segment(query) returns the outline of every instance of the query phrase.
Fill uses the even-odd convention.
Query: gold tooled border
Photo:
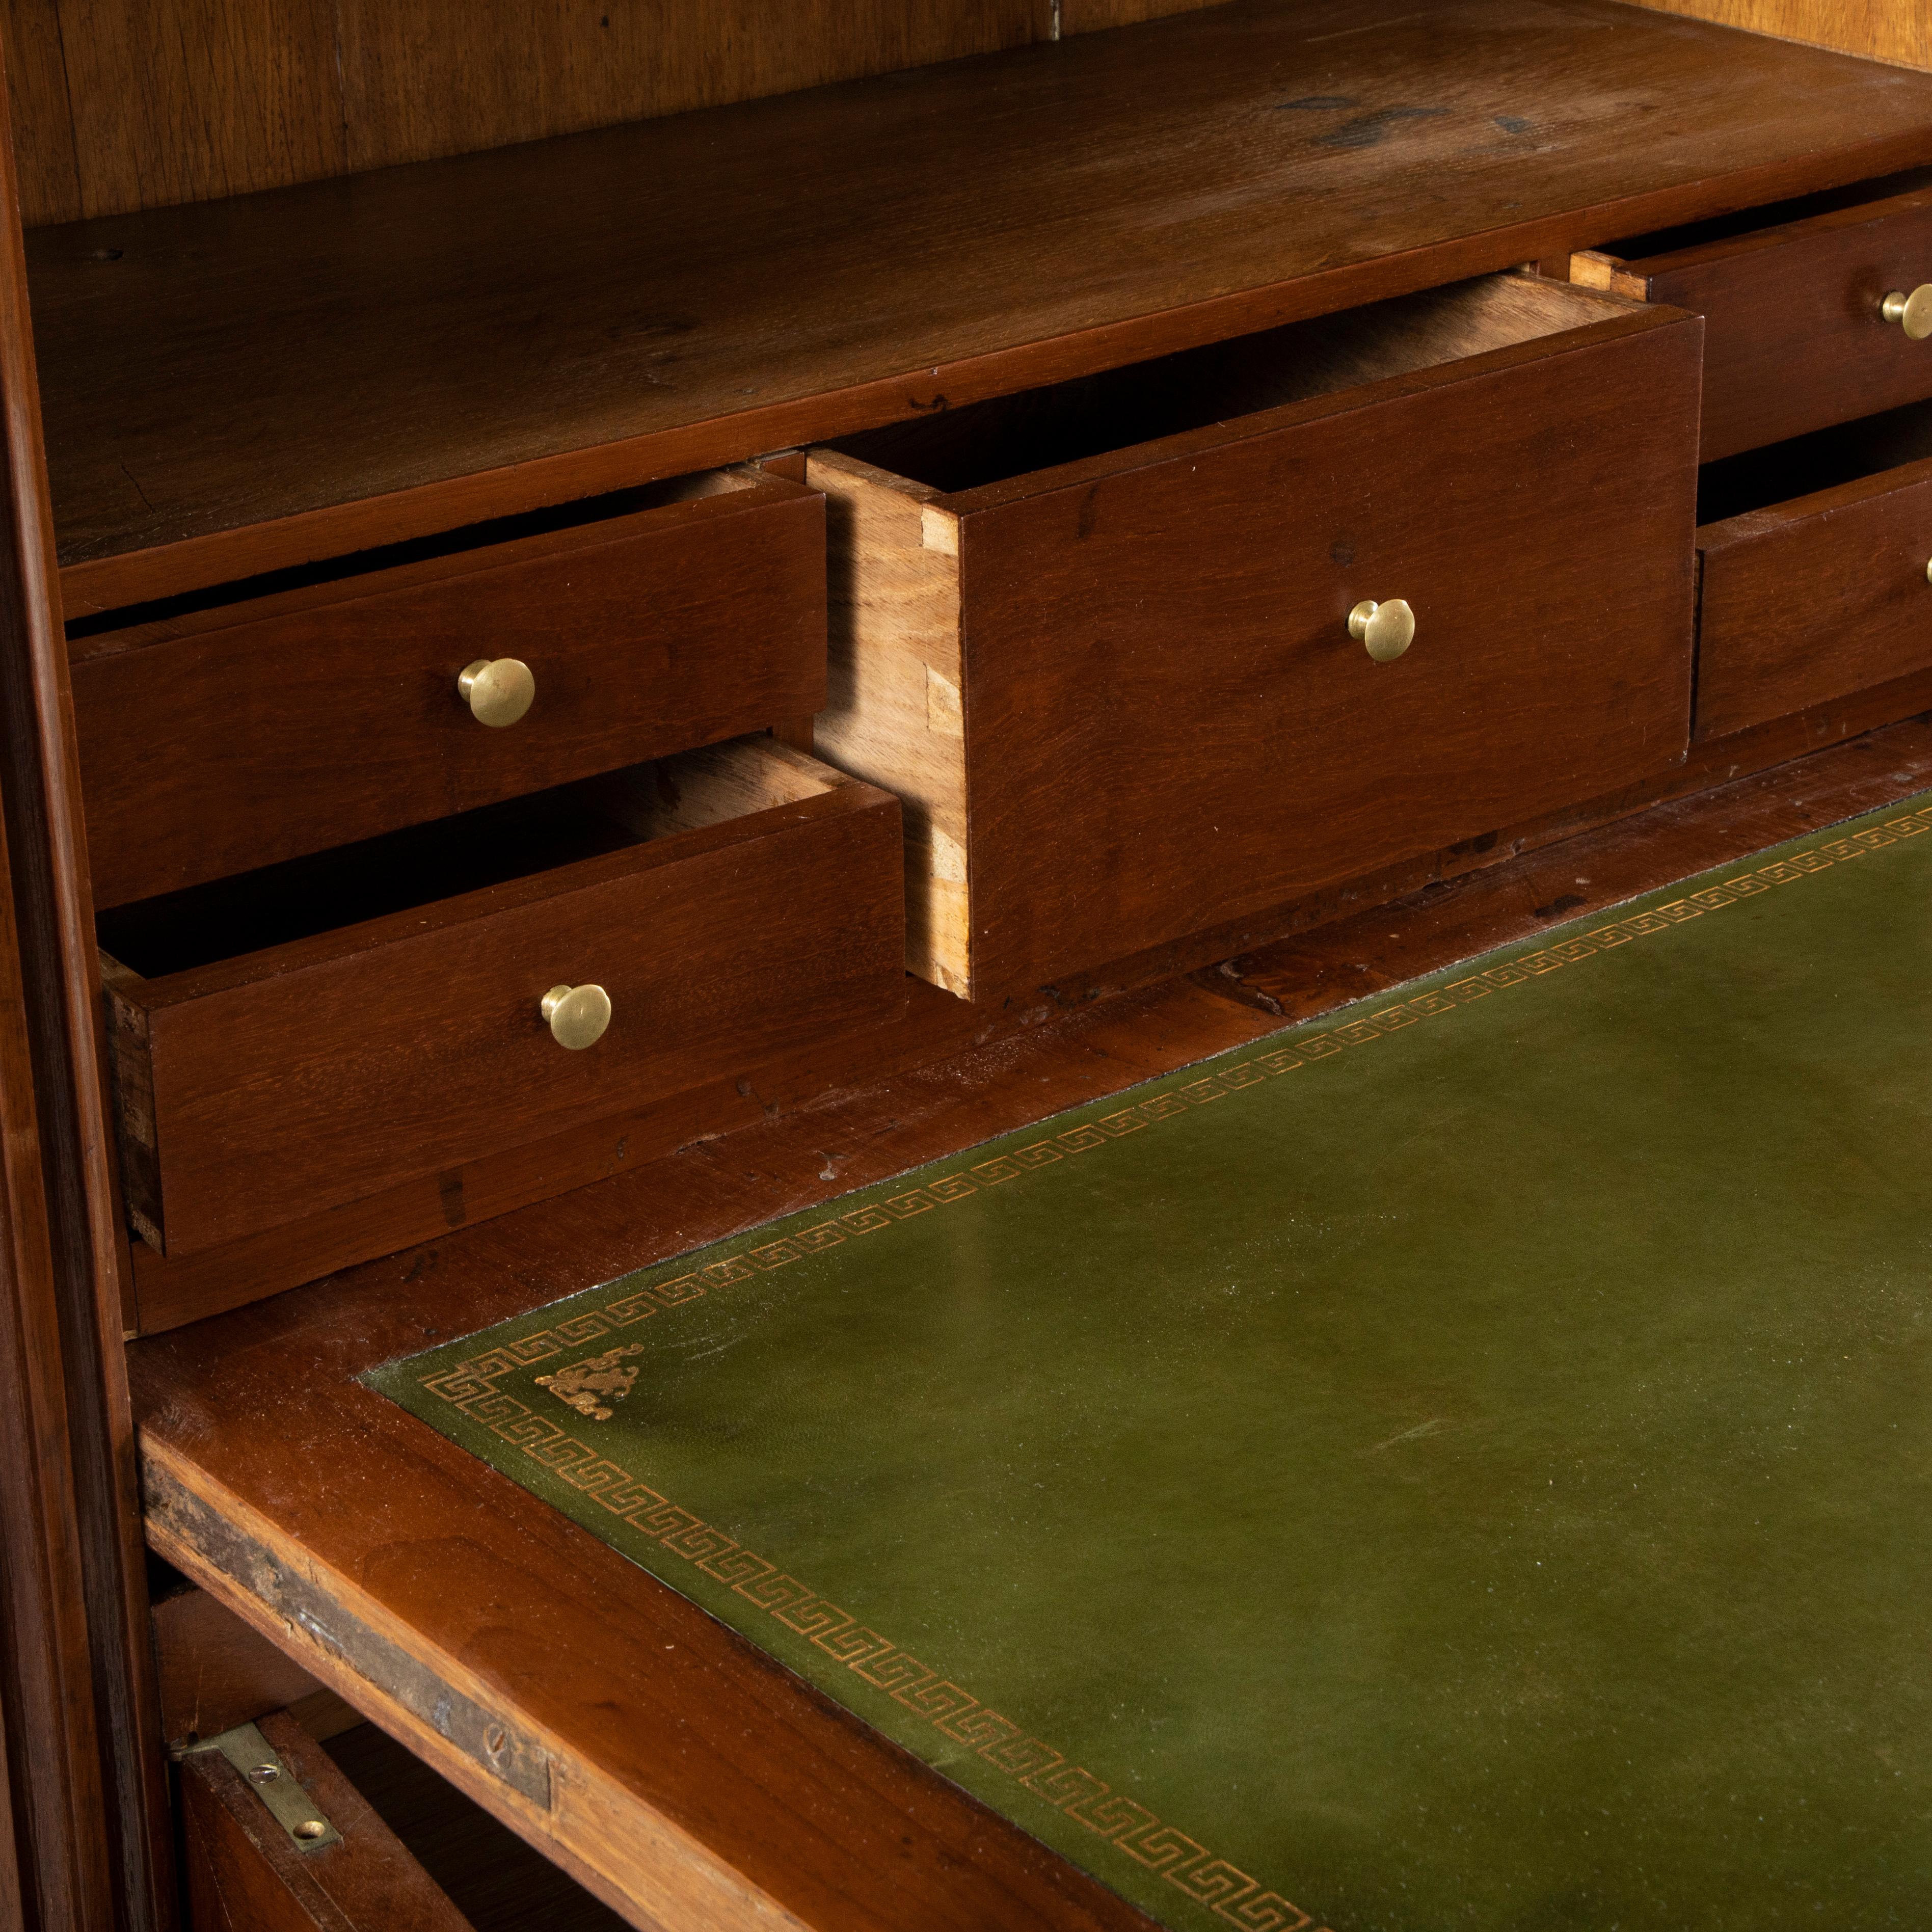
[[[1318,1034],[1226,1066],[1186,1084],[679,1276],[632,1290],[594,1310],[497,1347],[421,1380],[420,1388],[471,1418],[669,1551],[734,1590],[932,1724],[948,1739],[963,1744],[1199,1903],[1249,1932],[1304,1932],[1311,1916],[1047,1744],[791,1576],[652,1490],[598,1451],[494,1385],[496,1378],[735,1282],[1022,1176],[1238,1091],[1582,961],[1932,830],[1932,806],[1803,850],[1718,884],[1524,954]]]
[[[493,1378],[525,1364],[500,1349],[422,1381],[421,1387],[464,1413],[667,1550],[742,1596],[932,1724],[946,1738],[964,1745],[1192,1898],[1250,1932],[1301,1932],[1314,1924],[1310,1915],[1141,1804],[979,1700],[872,1628],[646,1485],[596,1450],[494,1384]],[[578,1328],[573,1321],[545,1335]]]

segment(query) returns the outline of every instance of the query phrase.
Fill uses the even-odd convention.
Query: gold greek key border
[[[1312,1916],[1050,1747],[790,1576],[646,1486],[593,1448],[495,1386],[495,1379],[737,1282],[1022,1177],[1234,1094],[1559,970],[1932,830],[1932,806],[1814,846],[1670,902],[1557,941],[1282,1047],[1223,1066],[1188,1084],[686,1274],[632,1290],[594,1310],[487,1351],[420,1382],[422,1390],[458,1408],[668,1550],[734,1590],[999,1768],[1231,1923],[1256,1932],[1304,1932]]]
[[[620,1466],[494,1384],[493,1378],[523,1364],[505,1351],[495,1352],[422,1380],[420,1386],[472,1418],[668,1550],[722,1582],[916,1714],[1085,1826],[1109,1846],[1162,1876],[1184,1894],[1249,1932],[1303,1932],[1314,1924],[1311,1915],[1176,1828],[977,1699],[794,1577],[638,1480]]]

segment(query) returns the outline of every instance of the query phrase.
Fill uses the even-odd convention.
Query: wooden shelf
[[[840,434],[1932,159],[1932,78],[1598,0],[1240,0],[1162,22],[617,129],[233,199],[35,231],[29,238],[35,322],[68,615],[74,616]]]

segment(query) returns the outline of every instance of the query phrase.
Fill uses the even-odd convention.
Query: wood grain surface
[[[1618,264],[1604,278],[1616,291],[1704,316],[1707,326],[1701,455],[1706,462],[1932,396],[1932,344],[1912,340],[1880,314],[1885,296],[1932,281],[1932,191],[1922,190]],[[1600,258],[1584,257],[1572,266],[1574,280],[1600,274]]]
[[[69,616],[754,455],[1002,392],[1932,159],[1932,79],[1589,0],[1238,0],[1170,20],[748,104],[250,197],[37,231],[32,244],[48,436]]]
[[[1436,321],[1406,310],[1367,359],[1371,374],[1396,346],[1425,365],[1411,374],[944,499],[960,519],[972,998],[999,997],[1660,773],[1682,759],[1689,734],[1699,326],[1636,313],[1432,366]],[[1401,597],[1416,611],[1417,640],[1398,662],[1376,664],[1346,628],[1358,602]],[[1448,307],[1452,347],[1483,341],[1480,312]],[[1555,298],[1555,286],[1502,284],[1511,302]],[[1614,578],[1619,594],[1608,607],[1593,587]],[[1354,363],[1365,345],[1336,345]]]
[[[294,1660],[200,1588],[177,1581],[177,1588],[155,1597],[152,1616],[162,1734],[171,1744],[190,1738],[208,1738],[278,1711],[314,1694],[320,1688]]]
[[[26,220],[38,225],[256,190],[686,111],[1148,20],[1220,0],[873,0],[856,6],[817,0],[615,0],[606,7],[570,7],[552,0],[496,0],[459,9],[328,0],[286,7],[255,0],[9,0],[0,17],[14,84]]]
[[[28,222],[78,218],[87,211],[80,196],[80,181],[62,40],[59,0],[8,0],[0,9],[0,45],[4,50],[22,214]]]
[[[65,663],[10,129],[0,112],[0,1917],[16,1905],[20,1923],[159,1932],[172,1923],[173,1873],[165,1772],[157,1727],[133,1437],[120,1339],[132,1283],[116,1192],[78,769]]]
[[[200,613],[189,619],[91,635],[74,646],[73,682],[97,905],[115,905],[735,736],[820,707],[824,692],[825,590],[823,505],[797,486],[765,478],[740,489]],[[527,662],[538,692],[529,714],[508,728],[481,725],[458,694],[458,674],[471,662],[503,656]]]
[[[829,672],[827,700],[814,722],[814,742],[830,760],[901,798],[907,846],[907,964],[912,973],[964,998],[970,990],[970,904],[967,874],[968,788],[962,693],[963,628],[956,517],[939,506],[939,493],[880,472],[850,456],[827,449],[810,454],[807,479],[826,496],[829,540]]]
[[[1638,5],[1920,69],[1932,69],[1932,15],[1918,0],[1636,0]]]
[[[796,762],[812,772],[789,800],[698,828],[638,837],[574,804],[478,826],[447,820],[426,859],[412,843],[396,863],[404,904],[374,916],[361,892],[378,862],[365,847],[325,872],[250,881],[104,920],[116,1077],[128,1210],[148,1238],[169,1253],[189,1254],[638,1106],[828,1035],[891,1019],[904,1000],[898,802],[765,740],[750,740],[641,770],[638,783],[672,787],[706,760]],[[565,1052],[551,1037],[538,1006],[549,987],[591,982],[605,987],[614,1010],[609,1032],[586,1052]],[[418,878],[440,875],[455,894],[423,904]],[[454,872],[477,846],[486,869],[465,878]]]
[[[234,194],[670,113],[998,49],[1051,36],[1052,0],[617,0],[584,8],[546,0],[496,0],[459,8],[370,4],[367,0],[9,0],[3,14],[8,65],[24,73],[15,90],[23,154],[46,159],[24,177],[29,226]],[[1094,0],[1099,26],[1124,0]]]
[[[1120,1905],[795,1684],[671,1592],[356,1382],[363,1367],[477,1328],[1211,1054],[1531,932],[1583,904],[1606,904],[1924,788],[1932,780],[1932,726],[1900,726],[1628,823],[1613,835],[1503,863],[1304,944],[1304,958],[1243,960],[1231,974],[1082,1004],[949,1062],[846,1095],[801,1118],[765,1120],[614,1180],[313,1286],[290,1303],[248,1310],[135,1345],[130,1358],[150,1481],[151,1534],[166,1554],[636,1923],[710,1910],[720,1926],[771,1923],[758,1900],[819,1928],[1027,1928],[1137,1924]],[[462,1727],[471,1708],[514,1750],[542,1752],[548,1783],[494,1771]],[[317,1591],[354,1614],[325,1640],[302,1612]],[[440,1735],[421,1714],[444,1695],[460,1719]]]
[[[1696,736],[1714,739],[1860,688],[1932,668],[1932,460],[1924,460],[1699,530],[1701,586]]]

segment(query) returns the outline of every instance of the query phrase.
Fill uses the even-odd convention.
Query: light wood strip
[[[1718,24],[1910,67],[1932,70],[1932,4],[1927,0],[1635,0],[1636,4]]]

